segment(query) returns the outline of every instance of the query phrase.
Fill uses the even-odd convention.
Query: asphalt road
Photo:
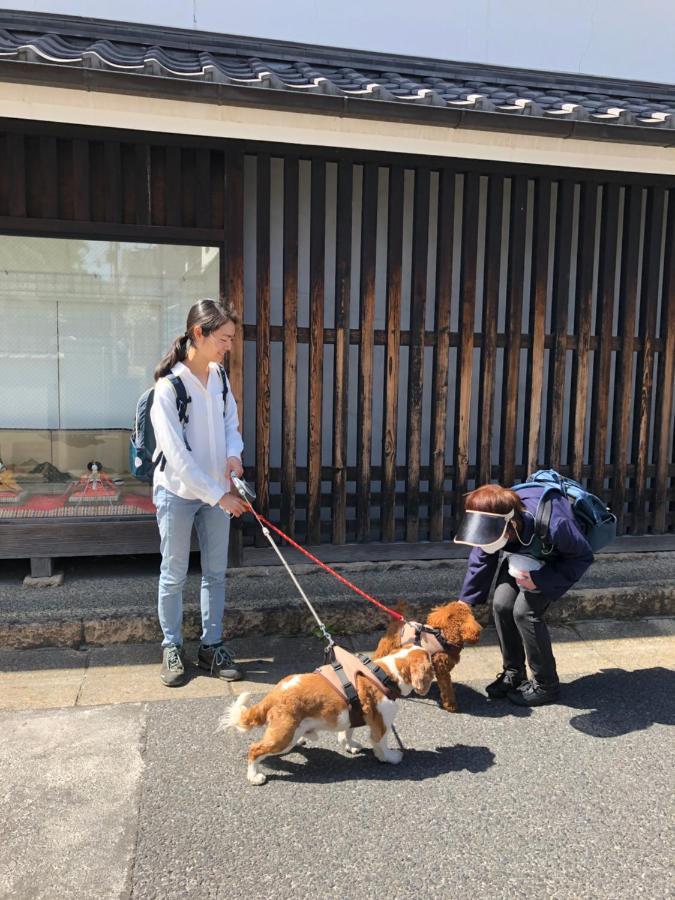
[[[319,743],[267,763],[268,784],[256,788],[245,781],[245,757],[249,736],[214,730],[225,705],[222,698],[5,713],[0,718],[0,794],[6,821],[0,853],[0,896],[26,898],[58,896],[62,898],[216,898],[220,900],[335,897],[344,898],[594,898],[673,897],[673,780],[672,727],[675,721],[675,672],[657,665],[639,670],[609,669],[568,679],[561,705],[523,711],[507,702],[489,702],[482,693],[484,681],[457,685],[461,714],[448,715],[431,698],[401,701],[396,725],[406,751],[398,767],[378,764],[369,751],[352,758],[338,751],[334,737],[327,734]]]

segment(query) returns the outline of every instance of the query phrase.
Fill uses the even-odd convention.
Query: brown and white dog
[[[482,629],[481,625],[476,621],[470,608],[467,604],[457,601],[452,601],[447,604],[433,608],[427,617],[426,625],[439,630],[447,643],[454,645],[448,649],[432,653],[431,659],[435,677],[439,688],[441,706],[447,711],[452,712],[458,711],[451,675],[451,671],[459,662],[461,650],[465,643],[472,644],[479,640]],[[395,621],[380,640],[375,651],[376,656],[392,653],[401,645],[400,639],[401,627]]]
[[[267,777],[258,769],[262,759],[272,755],[281,755],[317,736],[320,731],[338,732],[338,744],[345,751],[354,754],[364,748],[352,739],[353,728],[350,723],[349,705],[321,674],[314,672],[286,676],[256,705],[248,708],[249,693],[242,693],[226,711],[219,724],[219,731],[232,726],[244,733],[256,727],[267,726],[263,738],[249,747],[247,779],[253,785],[265,784]],[[364,723],[368,726],[374,754],[379,761],[396,764],[402,760],[402,752],[388,747],[388,740],[396,710],[395,702],[362,675],[357,674],[355,687],[363,712]],[[422,696],[427,694],[434,679],[429,654],[417,646],[408,646],[373,661],[390,675],[401,695],[406,696],[413,691]]]

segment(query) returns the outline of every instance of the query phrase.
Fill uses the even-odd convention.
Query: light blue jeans
[[[225,602],[225,578],[227,566],[230,520],[220,506],[213,507],[198,500],[185,500],[158,484],[153,493],[161,541],[160,545],[162,557],[158,596],[158,615],[164,638],[161,646],[182,646],[183,592],[188,570],[192,527],[194,522],[199,541],[202,573],[200,599],[202,623],[202,644],[213,644],[222,640],[222,627]]]

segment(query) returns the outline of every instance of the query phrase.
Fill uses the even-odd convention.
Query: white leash
[[[249,485],[242,479],[232,473],[231,480],[239,494],[249,508],[261,527],[263,535],[265,536],[281,562],[316,621],[323,637],[328,643],[330,647],[334,644],[333,640],[298,581],[295,575],[276,544],[268,528],[260,520],[249,498],[255,499],[255,493]]]

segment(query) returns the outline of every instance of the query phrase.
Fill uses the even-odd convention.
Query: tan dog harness
[[[322,676],[349,706],[351,728],[364,725],[363,713],[356,689],[356,678],[359,674],[363,676],[389,699],[395,699],[401,694],[392,676],[364,654],[354,654],[334,644],[333,649],[334,658],[332,662],[316,669],[316,673]]]

